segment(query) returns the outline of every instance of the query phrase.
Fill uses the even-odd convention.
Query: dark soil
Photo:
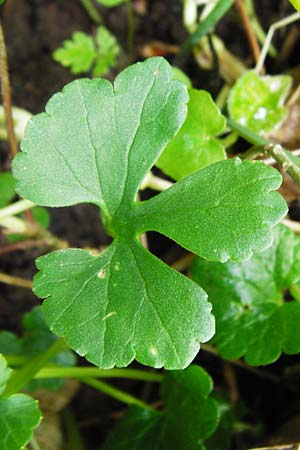
[[[82,7],[80,1],[70,0],[7,0],[3,13],[3,17],[11,76],[13,103],[34,113],[42,111],[48,98],[74,78],[69,71],[53,61],[52,52],[75,31],[81,30],[92,33],[96,27]],[[233,449],[241,450],[265,440],[277,432],[281,425],[295,418],[299,402],[290,385],[280,386],[270,380],[239,368],[235,370],[240,396],[246,408],[245,420],[255,427],[255,433],[249,431],[234,438]],[[188,35],[182,25],[180,0],[149,0],[147,15],[136,15],[136,49],[154,40],[180,45]],[[103,440],[113,422],[115,414],[123,410],[120,404],[86,387],[82,387],[72,404],[87,449],[95,450]],[[109,242],[101,226],[97,209],[88,205],[81,205],[76,207],[51,210],[51,231],[75,247],[98,247]],[[0,328],[20,332],[21,315],[39,302],[30,291],[0,284]],[[34,259],[41,253],[36,250],[24,252],[19,251],[1,258],[0,271],[30,279],[35,272]],[[239,22],[232,13],[228,20],[220,24],[219,31],[230,49],[241,58],[248,58],[249,51]],[[126,48],[127,30],[126,8],[122,6],[111,10],[99,7],[106,26],[117,36],[122,45]],[[198,69],[191,56],[184,63],[184,68],[197,87],[205,88],[216,94],[219,86],[219,79],[215,71],[208,72]],[[279,17],[283,17],[291,10],[287,1],[262,0],[257,3],[257,13],[266,27]],[[150,249],[167,262],[173,261],[183,252],[167,240],[155,234],[149,234]],[[204,365],[213,377],[216,385],[228,391],[228,386],[224,376],[224,365],[214,356],[201,352],[196,361]],[[279,375],[286,366],[292,366],[298,362],[296,358],[285,357],[265,370]],[[140,383],[124,381],[118,384],[138,396],[146,395]],[[1,169],[8,169],[7,146],[3,143],[0,154]],[[294,217],[299,218],[299,206],[295,198],[292,209]],[[147,401],[157,398],[156,392],[147,393]],[[294,63],[290,61],[286,63],[287,69]],[[288,439],[282,432],[280,440]],[[279,35],[276,40],[284,38]],[[5,242],[2,236],[0,242]]]

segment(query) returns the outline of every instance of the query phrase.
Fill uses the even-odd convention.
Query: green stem
[[[24,366],[20,370],[14,371],[12,375],[9,380],[3,395],[4,397],[8,397],[18,392],[24,388],[35,376],[45,364],[59,352],[66,348],[66,345],[63,339],[57,339],[54,343],[49,349],[41,354],[33,358]]]
[[[284,171],[286,171],[295,182],[299,185],[300,185],[300,167],[296,164],[294,162],[289,156],[288,152],[280,145],[274,145],[270,144],[267,148],[268,153],[275,159],[277,163],[281,165]]]
[[[227,118],[227,123],[230,127],[233,130],[237,132],[239,136],[246,140],[248,142],[255,146],[259,146],[264,147],[270,144],[270,141],[267,140],[258,135],[242,125],[236,122],[230,118]]]
[[[4,208],[0,209],[0,220],[4,218],[19,214],[32,208],[37,205],[28,200],[20,200]]]
[[[101,16],[91,0],[80,0],[82,5],[86,11],[87,13],[96,24],[101,24],[103,21]]]
[[[110,385],[102,381],[96,380],[92,378],[82,378],[81,381],[90,386],[104,393],[105,394],[110,396],[128,405],[136,405],[146,409],[154,410],[150,406],[141,400],[129,394]]]
[[[134,39],[135,28],[134,13],[131,0],[127,0],[126,4],[127,4],[128,25],[127,49],[128,53],[128,57],[129,63],[132,63],[133,59]]]
[[[62,413],[64,428],[66,431],[67,438],[66,447],[67,450],[84,450],[84,448],[81,435],[78,428],[76,421],[72,412],[69,408],[66,408]]]
[[[36,372],[35,378],[41,379],[42,378],[90,378],[122,378],[154,382],[161,382],[163,379],[163,375],[147,371],[142,370],[130,369],[109,369],[105,370],[94,367],[53,367],[45,367],[41,369],[37,374]]]
[[[30,441],[29,445],[31,450],[42,450],[41,446],[39,444],[36,439],[34,435],[33,435]]]

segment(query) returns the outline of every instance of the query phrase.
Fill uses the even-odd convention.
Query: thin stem
[[[284,171],[286,171],[297,184],[300,185],[300,168],[289,156],[286,150],[280,145],[277,145],[271,144],[266,147],[266,149],[271,156],[275,159],[277,163],[281,165]]]
[[[127,47],[129,64],[133,61],[134,38],[135,28],[135,26],[134,13],[131,0],[127,0],[126,4],[127,4],[128,25]]]
[[[148,188],[159,191],[164,191],[170,188],[174,184],[171,182],[156,176],[151,172],[149,172],[147,176],[145,178],[140,189],[143,190],[147,188]]]
[[[82,5],[92,20],[97,24],[101,24],[103,21],[101,16],[91,0],[80,0]]]
[[[70,408],[67,408],[63,410],[62,414],[63,422],[67,437],[66,448],[68,450],[84,450],[84,448],[81,435],[77,424],[74,416]]]
[[[61,338],[55,341],[52,346],[47,349],[46,351],[33,358],[24,366],[21,369],[14,371],[8,382],[5,390],[3,396],[8,397],[18,392],[24,388],[35,376],[47,362],[51,359],[58,353],[65,349],[66,347],[65,341]]]
[[[121,378],[137,380],[144,381],[157,382],[161,382],[163,379],[163,375],[143,370],[129,369],[109,369],[105,370],[94,367],[43,367],[37,374],[36,372],[35,378],[39,379],[48,378],[94,378]]]
[[[235,0],[235,7],[240,18],[247,38],[248,42],[254,58],[254,60],[257,64],[259,58],[260,52],[260,48],[257,41],[253,28],[245,7],[243,0]]]
[[[35,204],[28,200],[20,200],[4,208],[0,209],[0,220],[7,217],[19,214],[36,206]]]
[[[2,283],[10,285],[32,289],[32,281],[30,280],[15,276],[9,275],[4,273],[0,273],[0,283]]]
[[[274,23],[270,28],[269,30],[261,52],[255,69],[256,69],[257,73],[260,73],[264,65],[265,60],[268,53],[269,48],[274,35],[275,31],[292,23],[300,19],[300,15],[299,13],[295,13],[279,21]]]
[[[153,410],[154,409],[141,400],[133,396],[106,383],[102,381],[96,380],[92,378],[83,378],[81,381],[90,386],[124,403],[128,405],[132,405],[133,404],[149,410]]]
[[[185,270],[190,267],[191,264],[195,258],[195,255],[191,253],[187,253],[182,257],[174,262],[171,266],[174,269],[181,272]]]
[[[8,69],[7,57],[5,41],[1,19],[0,21],[0,71],[1,87],[3,100],[3,104],[5,112],[7,133],[10,147],[10,152],[11,160],[17,154],[18,150],[17,142],[15,134],[12,114],[12,110],[11,93],[9,76]]]
[[[29,446],[31,450],[42,450],[42,449],[34,435],[33,435],[30,441]]]
[[[285,219],[281,221],[281,223],[288,227],[292,230],[297,234],[300,234],[300,223],[289,219]]]

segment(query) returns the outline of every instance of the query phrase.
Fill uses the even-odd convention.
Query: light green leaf
[[[210,262],[197,258],[192,269],[192,277],[205,288],[213,305],[213,309],[216,319],[216,336],[213,341],[222,357],[230,359],[237,359],[244,356],[248,364],[255,365],[265,365],[277,360],[282,351],[288,354],[300,353],[300,334],[298,325],[300,320],[300,304],[297,300],[284,302],[284,294],[289,288],[300,280],[300,239],[284,226],[278,226],[275,235],[273,245],[264,253],[256,254],[248,261],[237,264],[232,262],[224,264]]]
[[[116,427],[101,450],[205,450],[204,441],[213,433],[217,426],[219,418],[219,412],[218,403],[209,397],[213,387],[211,378],[201,367],[192,366],[184,371],[169,372],[165,377],[162,388],[162,398],[166,406],[162,413],[146,410],[136,407],[131,407],[126,415]]]
[[[5,359],[0,353],[0,396],[1,396],[5,389],[6,385],[11,373],[11,369],[7,367],[7,364]]]
[[[64,41],[63,46],[55,51],[53,55],[54,60],[58,62],[65,67],[69,67],[72,73],[75,74],[83,73],[89,71],[94,61],[96,54],[96,50],[94,42],[92,37],[83,32],[74,32],[71,39]]]
[[[290,2],[299,13],[300,11],[300,0],[290,0]]]
[[[271,76],[260,76],[254,71],[248,71],[238,80],[231,90],[228,101],[228,107],[231,118],[242,125],[257,133],[265,135],[277,128],[287,116],[287,110],[284,103],[290,89],[292,80],[290,76],[285,75]]]
[[[168,175],[177,180],[193,173],[200,169],[218,161],[226,159],[226,153],[222,144],[214,137],[224,130],[227,121],[213,101],[209,93],[205,91],[199,91],[195,89],[189,89],[188,115],[183,125],[177,134],[164,151],[157,162],[156,165]]]
[[[185,84],[187,88],[192,88],[192,83],[190,79],[182,70],[175,66],[172,66],[173,75],[173,79],[181,82]]]
[[[272,234],[270,228],[286,214],[287,210],[284,200],[277,192],[269,192],[279,187],[282,178],[279,173],[259,162],[242,161],[238,159],[231,159],[213,164],[182,180],[166,191],[140,204],[140,216],[143,220],[139,226],[142,231],[155,230],[169,237],[187,249],[207,259],[224,262],[229,259],[236,260],[249,259],[252,253],[262,251],[272,243]]]
[[[0,208],[1,208],[9,204],[16,194],[15,193],[15,182],[13,177],[11,173],[9,172],[4,172],[0,174]]]
[[[114,7],[126,2],[127,1],[132,1],[130,0],[97,0],[98,3],[104,6],[109,7]]]
[[[101,76],[107,74],[111,68],[115,67],[117,62],[117,57],[120,52],[120,48],[117,41],[116,37],[107,29],[103,26],[98,28],[95,41],[97,46],[97,54],[95,60],[95,65],[93,69],[93,76]]]
[[[182,275],[174,271],[148,252],[137,242],[126,243],[122,240],[116,240],[102,255],[96,257],[83,250],[56,251],[38,259],[37,266],[40,270],[34,281],[34,292],[40,297],[48,299],[44,302],[44,312],[51,330],[57,334],[65,337],[69,345],[79,353],[98,366],[104,368],[128,365],[135,357],[139,362],[156,367],[166,367],[171,369],[188,366],[199,349],[199,343],[209,339],[213,333],[213,321],[204,291]]]
[[[16,394],[4,399],[0,399],[0,434],[1,450],[21,450],[30,440],[34,429],[39,425],[41,418],[41,413],[38,407],[38,402],[31,397],[24,394]]]

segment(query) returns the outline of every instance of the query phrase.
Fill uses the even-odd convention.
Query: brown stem
[[[9,275],[4,273],[0,273],[0,282],[5,284],[32,289],[32,281],[30,280],[19,277]]]
[[[21,241],[5,245],[1,247],[0,248],[0,255],[3,255],[11,253],[15,251],[24,250],[25,250],[37,247],[38,248],[42,247],[46,245],[45,241],[39,240],[23,240],[25,241]]]
[[[241,20],[247,39],[255,61],[257,63],[260,53],[260,48],[250,20],[247,13],[243,0],[235,0],[235,7],[238,14]]]
[[[3,100],[3,104],[5,113],[6,121],[6,125],[8,137],[10,148],[10,154],[11,160],[17,154],[18,148],[14,128],[12,113],[11,93],[9,76],[8,69],[6,48],[2,25],[1,20],[0,21],[0,73],[1,87]]]

